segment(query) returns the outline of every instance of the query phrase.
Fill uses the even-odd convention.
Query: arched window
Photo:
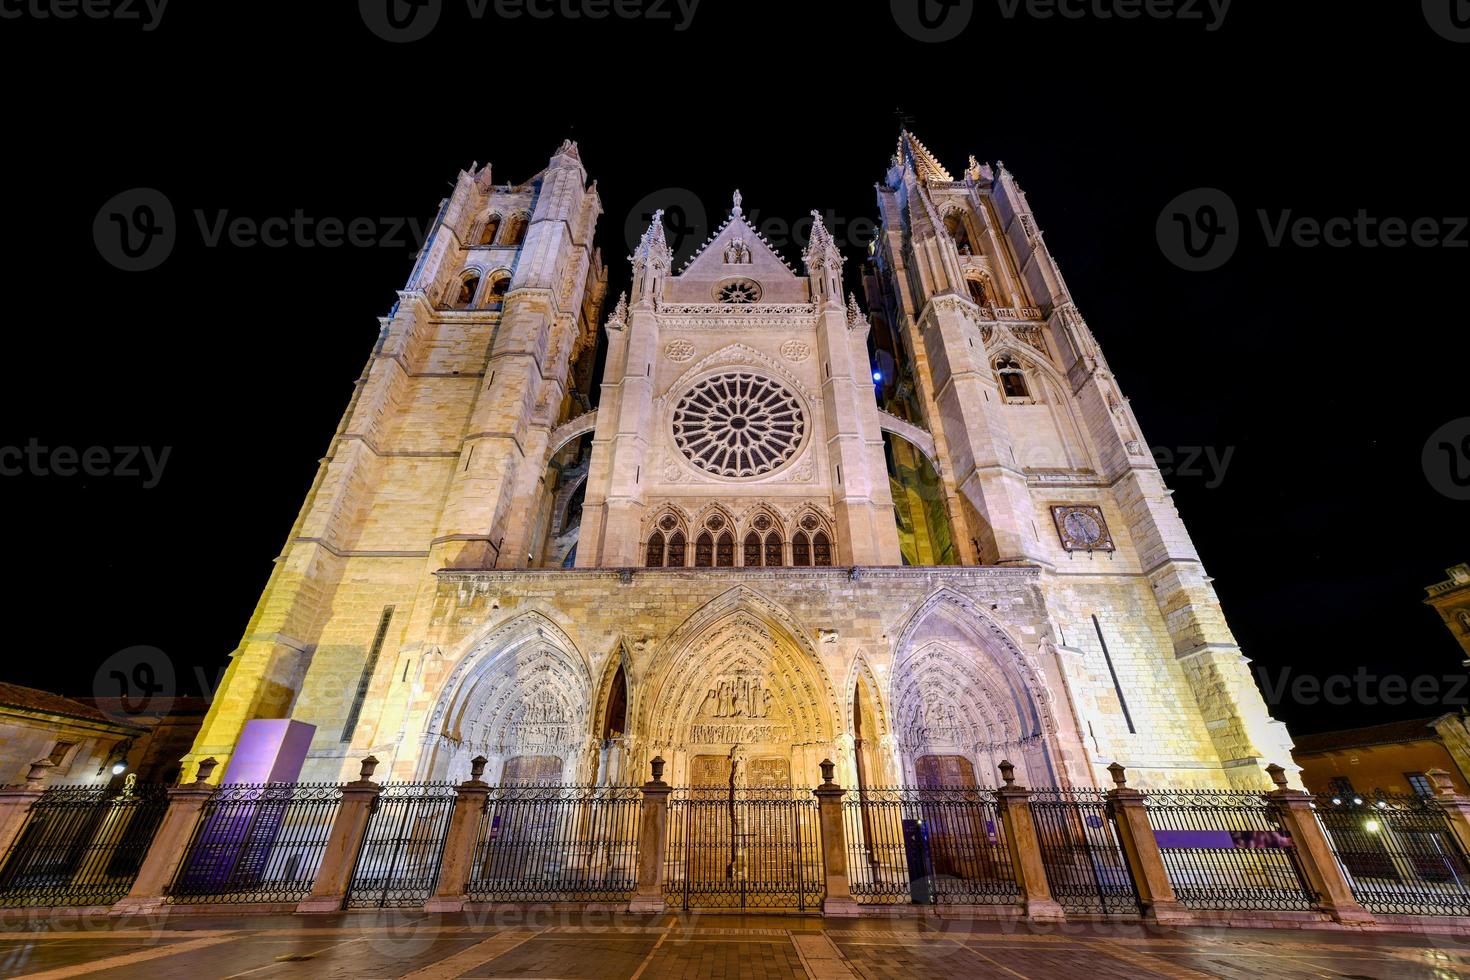
[[[497,214],[490,214],[487,219],[477,244],[486,246],[493,245],[500,229],[501,225],[501,217]]]
[[[611,740],[621,738],[626,730],[627,685],[624,667],[620,665],[614,677],[609,693],[603,729],[603,740]]]
[[[686,541],[683,531],[675,531],[669,539],[667,557],[667,567],[685,567]]]
[[[783,563],[783,543],[778,531],[772,530],[767,536],[764,543],[765,559],[764,564],[768,567],[780,567]]]
[[[471,272],[460,280],[459,286],[452,303],[452,308],[460,310],[467,309],[472,305],[481,280],[478,273]]]
[[[704,568],[713,567],[713,539],[709,532],[705,531],[700,534],[696,541],[695,552],[695,567]]]
[[[953,240],[960,254],[966,256],[973,254],[970,241],[963,217],[958,211],[947,214],[944,220],[945,228]]]
[[[510,276],[501,276],[491,281],[485,306],[489,310],[498,310],[503,308],[504,299],[509,287]]]
[[[814,536],[813,541],[814,565],[818,567],[832,567],[833,556],[830,541],[825,531],[818,531]]]
[[[1029,390],[1020,364],[1015,358],[1009,355],[1003,355],[995,360],[994,367],[999,377],[1004,395],[1008,398],[1029,398]]]
[[[762,548],[760,536],[755,532],[751,530],[744,539],[743,558],[743,564],[747,567],[755,567],[761,565]]]
[[[645,567],[652,568],[664,567],[664,560],[665,540],[662,532],[656,531],[649,537],[647,545]]]
[[[793,565],[803,567],[811,565],[811,552],[809,539],[805,532],[799,530],[793,539],[792,551]]]
[[[984,307],[990,306],[991,304],[987,295],[984,282],[976,278],[969,278],[966,281],[970,297],[977,305]]]
[[[716,551],[716,567],[726,568],[735,566],[735,540],[732,534],[727,530],[719,536]]]
[[[508,247],[518,247],[523,243],[527,229],[527,222],[524,215],[516,214],[507,221],[502,238],[501,244]]]

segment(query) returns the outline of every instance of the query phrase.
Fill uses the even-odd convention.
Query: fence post
[[[1056,921],[1065,918],[1064,911],[1052,895],[1042,858],[1040,839],[1029,803],[1031,794],[1029,789],[1015,785],[1014,765],[1003,760],[999,765],[1004,785],[996,792],[1014,876],[1021,893],[1022,901],[1027,917],[1041,921]]]
[[[1432,781],[1436,794],[1434,799],[1445,813],[1451,828],[1462,849],[1470,855],[1470,799],[1458,794],[1449,773],[1445,770],[1436,768],[1426,772],[1426,776]]]
[[[822,855],[825,872],[825,896],[822,910],[824,915],[839,916],[856,916],[861,912],[851,893],[843,816],[843,801],[846,791],[834,782],[835,764],[829,759],[825,759],[819,764],[824,783],[813,791],[818,800]]]
[[[375,809],[382,787],[371,779],[379,760],[370,755],[362,761],[359,779],[342,786],[342,798],[324,850],[323,857],[310,894],[296,908],[296,912],[336,912],[343,907],[370,816]]]
[[[642,795],[638,859],[638,882],[636,891],[629,904],[629,913],[662,913],[665,908],[663,889],[665,869],[665,854],[668,842],[668,800],[672,788],[662,780],[665,761],[659,756],[651,761],[652,779],[641,787]]]
[[[457,799],[448,830],[435,891],[424,907],[428,912],[460,912],[466,901],[466,890],[473,869],[480,825],[487,803],[490,786],[481,779],[488,761],[482,755],[472,760],[471,779],[456,786]]]
[[[207,781],[219,762],[211,757],[199,762],[195,782],[170,788],[168,808],[150,845],[129,893],[112,907],[111,915],[137,914],[158,908],[164,903],[166,891],[173,881],[184,859],[202,810],[217,788]]]
[[[1190,923],[1194,918],[1178,901],[1172,890],[1157,842],[1146,811],[1143,793],[1126,786],[1126,768],[1115,762],[1108,767],[1116,786],[1107,794],[1124,854],[1147,920],[1165,924]]]
[[[1365,924],[1375,922],[1374,916],[1356,901],[1332,849],[1325,832],[1312,807],[1312,799],[1309,794],[1289,788],[1284,767],[1273,764],[1265,768],[1277,788],[1267,794],[1286,831],[1291,837],[1295,854],[1308,883],[1317,894],[1321,909],[1331,915],[1334,920],[1346,924]]]
[[[24,784],[0,787],[0,867],[5,863],[6,857],[26,824],[31,806],[39,799],[44,791],[44,781],[47,769],[51,764],[46,761],[32,764]]]

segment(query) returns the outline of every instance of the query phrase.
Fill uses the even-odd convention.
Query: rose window
[[[761,295],[761,290],[758,284],[750,280],[738,280],[721,286],[718,290],[718,297],[721,302],[727,304],[746,304],[759,302]]]
[[[703,470],[722,477],[745,478],[756,477],[776,469],[792,458],[800,447],[805,430],[805,419],[795,395],[779,382],[752,374],[730,373],[707,379],[694,386],[678,403],[673,416],[673,438],[687,459]]]

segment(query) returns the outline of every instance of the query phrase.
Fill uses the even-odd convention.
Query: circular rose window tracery
[[[771,379],[748,373],[725,373],[699,382],[680,399],[673,413],[673,434],[676,444],[690,462],[709,473],[729,478],[751,478],[773,471],[791,459],[800,447],[805,429],[805,419],[795,395],[783,385]]]

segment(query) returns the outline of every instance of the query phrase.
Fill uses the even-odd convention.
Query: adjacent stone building
[[[377,343],[188,761],[228,759],[247,720],[287,717],[315,727],[303,779],[349,778],[370,752],[393,778],[464,779],[473,755],[488,757],[487,779],[638,783],[659,753],[674,784],[810,787],[828,755],[846,784],[991,784],[1003,758],[1031,785],[1099,785],[1112,761],[1127,765],[1134,785],[1264,787],[1264,764],[1290,764],[1289,736],[1268,714],[1125,396],[1053,261],[1025,196],[1009,171],[971,162],[956,178],[907,132],[876,189],[881,231],[862,263],[844,254],[817,215],[800,259],[784,257],[752,225],[737,191],[724,224],[678,269],[657,213],[631,257],[631,289],[613,301],[595,235],[602,205],[574,143],[563,144],[540,173],[517,184],[495,183],[488,166],[462,173]]]

